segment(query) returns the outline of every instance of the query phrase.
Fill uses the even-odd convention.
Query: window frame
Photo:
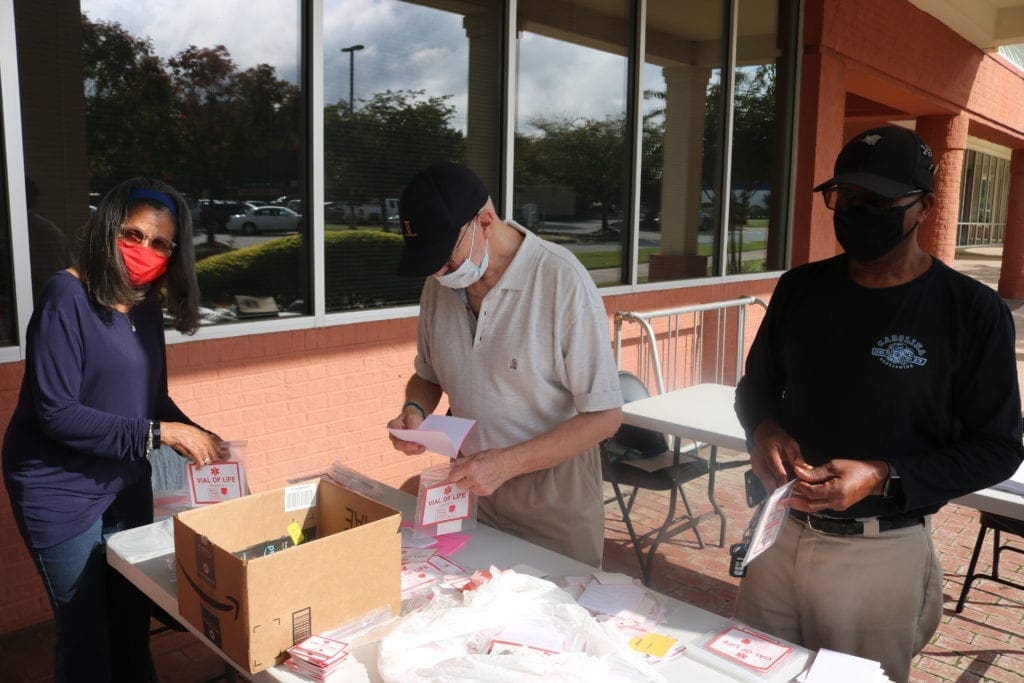
[[[726,275],[726,239],[722,240],[718,274],[707,277],[637,284],[637,255],[639,251],[639,184],[643,118],[637,115],[643,90],[647,0],[632,0],[631,15],[635,18],[629,51],[627,108],[633,112],[629,122],[631,164],[627,174],[629,239],[622,254],[626,283],[599,288],[601,297],[776,279],[783,270]],[[308,315],[203,326],[197,336],[187,336],[173,330],[166,331],[167,343],[172,344],[209,339],[221,339],[418,317],[419,305],[327,313],[326,309],[325,272],[325,221],[322,209],[308,211],[311,309]],[[3,148],[13,253],[28,253],[27,210],[24,183],[24,162],[13,3],[1,3],[0,8],[0,102],[2,106]],[[300,6],[301,82],[306,108],[305,194],[310,208],[324,206],[324,0],[302,0]],[[499,170],[503,215],[510,216],[512,211],[518,50],[515,25],[519,0],[502,0],[503,31],[502,64],[505,86],[502,90]],[[786,268],[790,266],[796,163],[796,132],[800,75],[800,32],[803,21],[804,1],[796,1],[794,25],[776,29],[793,33],[784,49],[792,51],[792,63],[786,82],[790,89],[785,126],[781,134],[788,138],[787,178],[785,220]],[[13,260],[18,343],[0,348],[0,363],[25,359],[24,338],[32,308],[31,283],[28,258]],[[737,17],[741,0],[723,0],[729,39],[722,49],[729,56],[722,74],[730,85],[727,108],[731,117],[736,47]],[[732,134],[731,125],[724,128],[722,212],[728,211]]]
[[[0,106],[2,110],[2,159],[5,169],[8,216],[10,228],[10,243],[12,254],[27,254],[29,249],[28,232],[28,216],[21,120],[20,93],[13,3],[0,3]],[[12,258],[13,271],[14,303],[16,310],[17,344],[0,347],[0,362],[24,360],[25,355],[25,336],[32,308],[32,288],[29,258]]]

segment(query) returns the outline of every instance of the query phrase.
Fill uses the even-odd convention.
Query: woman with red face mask
[[[165,443],[201,467],[218,457],[220,438],[194,424],[168,395],[163,319],[165,309],[178,330],[190,335],[198,328],[198,298],[190,214],[178,191],[163,182],[139,177],[119,184],[104,197],[86,226],[75,266],[54,274],[45,287],[28,324],[24,381],[3,444],[3,475],[17,524],[47,590],[54,613],[57,634],[55,672],[56,681],[144,681],[154,678],[148,645],[149,601],[105,563],[104,534],[152,522],[151,452]]]

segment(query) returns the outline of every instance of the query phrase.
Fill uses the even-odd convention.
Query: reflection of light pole
[[[350,111],[354,110],[354,55],[355,51],[363,50],[365,45],[359,44],[340,49],[343,53],[348,52],[350,59],[350,77],[349,100],[349,105]]]

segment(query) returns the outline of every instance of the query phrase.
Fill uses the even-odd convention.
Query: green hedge
[[[423,278],[399,278],[395,273],[402,247],[402,238],[397,235],[371,230],[327,231],[325,241],[326,304],[328,312],[418,303]],[[206,258],[197,264],[197,274],[204,302],[233,303],[233,295],[273,296],[282,310],[297,300],[306,300],[304,284],[309,278],[302,248],[303,235],[293,235]]]

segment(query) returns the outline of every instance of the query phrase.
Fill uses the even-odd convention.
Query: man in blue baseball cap
[[[421,296],[415,372],[407,383],[403,408],[388,428],[416,429],[447,393],[452,415],[477,420],[452,466],[449,480],[479,495],[479,518],[486,523],[593,566],[600,566],[603,552],[603,498],[598,442],[614,434],[621,422],[621,391],[608,337],[608,315],[591,277],[571,252],[499,217],[484,185],[471,170],[455,163],[440,163],[421,171],[406,187],[400,199],[400,220],[405,240],[398,275],[427,277]],[[423,453],[423,446],[391,437],[396,449],[408,454]]]
[[[753,469],[770,491],[794,478],[789,516],[775,545],[751,562],[737,598],[737,619],[810,649],[829,648],[880,661],[890,679],[907,682],[912,659],[931,638],[942,615],[942,571],[930,539],[930,517],[950,499],[1009,478],[1022,460],[1021,408],[1014,351],[1015,333],[1009,309],[993,290],[957,272],[920,249],[916,232],[934,206],[934,162],[930,148],[912,131],[888,125],[856,135],[840,152],[833,177],[814,188],[833,212],[835,236],[845,252],[829,259],[800,266],[781,276],[737,387],[736,411],[746,431]]]

